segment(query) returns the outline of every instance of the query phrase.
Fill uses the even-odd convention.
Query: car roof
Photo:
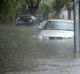
[[[71,20],[59,19],[51,19],[47,21],[57,21],[68,22],[72,22],[73,24],[73,21]]]

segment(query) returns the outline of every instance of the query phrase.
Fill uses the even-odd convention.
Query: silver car
[[[73,39],[74,37],[74,30],[73,21],[69,20],[53,19],[49,20],[44,24],[44,26],[42,28],[42,29],[39,34],[38,37],[40,40],[47,39],[48,40],[61,39]]]

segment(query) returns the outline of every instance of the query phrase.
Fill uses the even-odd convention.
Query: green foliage
[[[46,18],[50,10],[50,6],[43,3],[42,2],[39,6],[38,11],[37,9],[37,14],[40,15],[41,15],[45,18]]]
[[[66,8],[67,10],[72,8],[70,7],[71,5],[69,4],[73,1],[71,0],[67,0],[65,3]]]
[[[21,1],[15,2],[10,3],[11,8],[10,9],[9,15],[13,17],[17,16],[16,15],[16,14],[20,14],[23,9],[24,4],[22,0]]]
[[[60,10],[61,10],[61,8],[65,5],[65,1],[68,1],[66,0],[55,0],[52,2],[52,6],[53,10],[57,10],[55,11]]]
[[[13,18],[12,19],[17,15],[15,14],[19,13],[22,8],[23,4],[24,4],[25,0],[0,0],[0,19],[6,19],[11,18],[9,19]]]
[[[34,9],[34,12],[36,11],[37,8],[37,9],[41,0],[33,0],[33,4],[31,5],[31,3],[30,3],[32,0],[0,0],[0,21],[1,19],[4,20],[4,19],[14,19],[16,17],[16,14],[18,16],[22,14],[26,14],[27,10],[26,10],[26,4],[28,4],[29,6],[31,5],[31,10],[33,10]],[[36,6],[32,6],[36,4]],[[35,9],[34,8],[35,8]]]
[[[69,8],[70,3],[72,0],[53,0],[51,7],[52,6],[52,8],[48,5],[40,3],[41,0],[33,0],[33,2],[32,5],[31,5],[31,2],[32,0],[0,0],[0,19],[15,18],[16,14],[18,15],[22,14],[22,13],[27,12],[25,11],[26,10],[25,8],[26,8],[25,5],[28,4],[30,6],[31,5],[32,8],[30,9],[31,10],[33,9],[34,12],[37,10],[37,14],[41,15],[46,16],[50,10],[52,10],[52,9],[56,11],[61,10],[61,9],[63,6],[66,6],[67,9]],[[38,11],[37,8],[38,8]],[[38,7],[39,7],[39,8]]]
[[[34,15],[35,15],[36,12],[39,7],[40,1],[42,0],[25,0],[25,1],[28,6],[28,8],[29,14]]]
[[[65,5],[66,9],[68,9],[70,8],[70,2],[71,4],[72,0],[54,0],[52,3],[53,10],[61,10],[61,7],[62,9]]]
[[[3,16],[6,17],[9,11],[9,5],[7,0],[0,0],[0,18],[3,18]]]
[[[72,7],[71,4],[72,0],[54,0],[52,3],[52,5],[53,11],[57,12],[54,14],[59,17],[60,12],[63,7],[65,7],[68,11],[68,13],[71,13],[71,11],[70,11]],[[68,14],[68,16],[69,18],[71,14]]]

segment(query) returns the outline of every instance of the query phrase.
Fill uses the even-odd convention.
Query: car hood
[[[39,35],[40,36],[53,37],[74,37],[74,31],[70,31],[62,30],[42,30]]]

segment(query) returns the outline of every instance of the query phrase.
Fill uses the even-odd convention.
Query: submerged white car
[[[42,28],[42,29],[39,34],[38,36],[40,40],[47,39],[47,40],[60,39],[73,39],[74,37],[74,30],[73,21],[69,20],[53,19],[49,20],[44,24],[44,26]]]

